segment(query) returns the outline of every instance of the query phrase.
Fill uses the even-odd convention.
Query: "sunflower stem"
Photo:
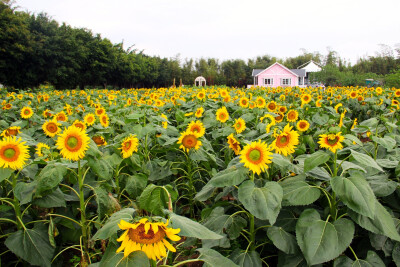
[[[250,240],[251,244],[250,246],[250,250],[253,251],[255,250],[255,230],[254,215],[250,213],[249,215],[250,223]]]
[[[81,225],[83,244],[83,248],[86,252],[88,247],[88,245],[86,223],[85,208],[84,189],[83,179],[82,174],[81,163],[79,159],[78,161],[78,174],[79,194],[80,204],[81,220],[80,225]]]
[[[22,221],[22,217],[21,213],[20,204],[18,198],[17,198],[15,193],[14,194],[14,198],[13,201],[15,213],[16,215],[17,229],[20,230],[23,228]],[[17,174],[16,176],[14,173],[12,183],[13,191],[14,193],[15,192],[16,185],[17,183]]]
[[[337,214],[336,205],[337,207],[336,199],[336,195],[334,191],[332,191],[332,199],[330,209],[330,214],[334,220],[336,220]],[[336,177],[337,175],[337,152],[336,150],[334,156],[333,173],[333,177]]]

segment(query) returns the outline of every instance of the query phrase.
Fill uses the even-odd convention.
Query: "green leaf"
[[[344,172],[350,169],[354,169],[364,171],[362,172],[367,173],[367,171],[362,167],[358,165],[348,161],[345,161],[337,160],[337,165],[338,163],[341,167],[343,171]]]
[[[400,236],[397,231],[395,225],[394,221],[392,217],[388,211],[377,201],[375,209],[375,214],[374,218],[370,218],[354,212],[352,210],[348,210],[348,213],[353,220],[363,228],[374,233],[384,235],[396,241],[400,241]]]
[[[196,194],[195,199],[196,200],[201,201],[205,201],[211,197],[216,189],[215,187],[210,185],[211,184],[207,184]]]
[[[216,187],[220,187],[231,186],[239,184],[244,181],[247,177],[248,171],[248,169],[244,167],[239,167],[236,165],[234,165],[218,173],[214,176],[211,179],[208,183],[210,185]]]
[[[239,266],[242,267],[249,267],[247,266],[256,267],[260,267],[262,266],[262,262],[260,258],[260,256],[257,251],[245,251],[238,249],[234,251],[233,251],[231,255],[230,259]]]
[[[394,181],[388,179],[389,175],[383,174],[385,175],[379,175],[367,176],[366,178],[375,195],[378,197],[383,197],[391,195],[396,189],[398,185],[398,183]]]
[[[130,113],[132,114],[127,114],[129,115],[125,116],[125,119],[132,120],[137,120],[146,115],[143,113]]]
[[[397,167],[399,163],[399,161],[392,161],[388,159],[378,159],[375,161],[379,164],[378,165],[384,168],[386,168],[393,169]]]
[[[371,130],[376,129],[376,127],[378,124],[379,123],[377,119],[375,118],[370,118],[370,119],[362,121],[359,125],[368,127]]]
[[[172,175],[171,168],[168,162],[162,162],[151,161],[146,164],[146,168],[148,169],[149,173],[149,175],[148,180],[153,181],[160,180]],[[166,164],[161,166],[162,163]]]
[[[396,243],[396,244],[393,249],[392,254],[393,261],[395,262],[396,266],[400,266],[400,243]]]
[[[93,170],[96,175],[102,179],[106,180],[110,180],[113,176],[113,169],[110,163],[105,159],[101,158],[97,159],[98,158],[93,158],[89,157],[88,160],[88,166]]]
[[[206,263],[202,266],[205,267],[219,267],[224,266],[235,267],[239,267],[238,265],[233,262],[229,259],[223,256],[215,250],[206,248],[200,248],[196,250],[200,252],[200,256],[199,259],[203,260]]]
[[[33,194],[35,193],[37,185],[37,183],[38,182],[34,181],[30,183],[18,182],[14,190],[14,193],[17,198],[20,202],[21,206],[22,205],[26,204],[32,201]]]
[[[286,254],[281,251],[279,251],[278,254],[278,267],[307,267],[309,266],[306,261],[301,252],[294,254]]]
[[[330,156],[329,154],[323,151],[317,151],[305,159],[304,164],[304,172],[307,172],[323,164],[329,160]]]
[[[230,239],[233,240],[239,237],[240,233],[247,224],[246,220],[238,215],[234,216],[224,214],[224,207],[216,207],[211,213],[204,224],[204,226],[213,231],[217,233],[222,235],[225,229],[228,234]]]
[[[115,213],[110,217],[102,228],[96,232],[92,239],[94,240],[103,239],[107,239],[118,232],[119,228],[118,225],[122,219],[128,222],[132,220],[134,216],[135,210],[131,208],[125,208]]]
[[[287,232],[282,228],[280,227],[273,226],[268,228],[267,233],[268,238],[271,239],[271,240],[276,247],[281,250],[287,254],[293,254],[297,252],[298,251],[298,247],[296,239],[293,235]]]
[[[377,267],[384,267],[386,266],[384,262],[382,260],[377,254],[376,252],[372,251],[368,251],[366,259],[366,261],[372,265],[372,266]]]
[[[165,186],[165,188],[161,186],[157,186],[153,184],[149,184],[144,190],[138,199],[140,207],[145,210],[152,213],[159,215],[163,215],[163,209],[167,208],[168,206],[169,199],[166,190],[167,189],[170,194],[177,194],[172,191],[172,186],[169,185]]]
[[[351,149],[351,154],[356,161],[366,166],[368,166],[376,169],[383,172],[383,170],[376,162],[376,161],[366,154],[360,153],[355,151]]]
[[[356,136],[349,134],[344,135],[345,138],[351,141],[356,143],[358,145],[362,146],[363,144]]]
[[[368,183],[363,176],[359,175],[354,175],[347,178],[341,176],[333,177],[331,180],[331,185],[333,190],[343,203],[348,207],[356,212],[368,217],[373,218],[375,214],[375,205],[377,201],[375,197],[374,193]]]
[[[89,148],[86,153],[86,154],[91,156],[95,158],[98,158],[102,156],[102,152],[99,149],[96,143],[91,139],[90,138]]]
[[[129,196],[135,199],[142,193],[145,188],[146,187],[148,178],[147,177],[145,174],[137,173],[126,178],[126,181],[125,190],[128,192]]]
[[[37,180],[36,178],[37,183],[37,187],[35,195],[39,196],[43,195],[46,191],[49,191],[53,189],[58,186],[63,179],[67,172],[68,171],[66,167],[60,164],[49,164],[51,165],[46,165],[39,174]]]
[[[343,255],[339,257],[334,260],[334,262],[333,267],[352,267],[353,262],[354,261],[349,258],[349,257]]]
[[[396,146],[396,141],[392,138],[388,136],[383,137],[385,138],[381,138],[374,136],[372,136],[372,140],[379,144],[385,148],[390,151],[391,150]]]
[[[181,230],[179,234],[179,235],[189,237],[193,237],[201,239],[220,239],[223,237],[222,236],[210,230],[206,227],[190,219],[176,214],[168,211],[168,213],[170,216],[170,221],[173,228],[180,228]]]
[[[107,191],[103,188],[99,186],[98,186],[94,188],[96,198],[97,208],[97,212],[99,219],[101,219],[109,212],[113,210],[113,203],[112,203]]]
[[[6,179],[9,178],[14,171],[15,170],[13,170],[9,168],[0,168],[0,182],[1,182]]]
[[[54,250],[50,243],[48,235],[46,226],[43,224],[35,224],[33,229],[20,230],[14,233],[7,238],[4,244],[15,254],[32,265],[47,266],[51,266],[51,261],[53,256]]]
[[[51,193],[45,196],[38,198],[34,199],[33,204],[43,208],[63,207],[66,207],[66,201],[63,192],[59,189],[61,188],[58,188]]]
[[[142,251],[136,251],[131,253],[128,257],[124,258],[124,252],[116,253],[118,247],[115,243],[110,242],[100,262],[100,267],[149,267],[150,263],[148,258],[146,254]]]
[[[320,189],[313,187],[304,181],[294,181],[292,182],[286,182],[281,184],[283,191],[283,196],[282,205],[285,206],[304,205],[308,205],[316,201],[320,196]]]
[[[254,182],[249,180],[241,184],[238,191],[239,200],[244,206],[248,210],[256,217],[263,220],[268,219],[271,225],[274,224],[281,208],[281,204],[283,196],[283,190],[281,186],[276,182],[268,182],[261,188],[256,188]]]
[[[329,116],[326,114],[322,114],[322,115],[318,112],[314,114],[312,118],[312,121],[317,124],[321,125],[325,125],[328,121],[329,120]]]
[[[332,223],[321,220],[318,212],[313,209],[308,209],[303,211],[296,225],[296,237],[299,245],[309,265],[312,265],[327,262],[339,256],[350,244],[354,235],[354,224],[350,220],[342,218]]]

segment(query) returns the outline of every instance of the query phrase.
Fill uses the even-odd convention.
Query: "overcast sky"
[[[400,21],[399,16],[400,0],[337,0],[333,1],[319,0],[202,0],[78,0],[16,0],[16,5],[22,10],[36,13],[44,12],[59,22],[65,22],[74,27],[88,28],[115,43],[124,42],[126,48],[132,45],[150,55],[157,55],[163,57],[173,57],[180,53],[180,59],[191,58],[246,59],[267,54],[281,58],[293,57],[302,54],[301,48],[311,52],[318,51],[325,55],[328,47],[338,52],[341,57],[354,64],[359,57],[372,56],[381,49],[379,44],[385,44],[393,47],[400,42]]]

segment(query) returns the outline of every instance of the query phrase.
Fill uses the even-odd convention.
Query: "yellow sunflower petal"
[[[166,248],[172,252],[176,252],[176,250],[167,240],[163,239],[162,241],[166,247]]]

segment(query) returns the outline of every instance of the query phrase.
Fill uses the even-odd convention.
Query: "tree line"
[[[179,55],[172,58],[165,58],[147,55],[133,46],[125,48],[123,43],[114,44],[108,39],[85,28],[74,28],[64,23],[59,23],[44,13],[36,14],[20,11],[8,0],[1,0],[0,8],[0,84],[16,88],[32,88],[44,83],[49,83],[60,89],[64,88],[105,87],[115,88],[168,87],[173,85],[174,78],[177,87],[181,80],[184,85],[192,85],[196,77],[200,75],[205,77],[208,85],[222,85],[242,87],[253,83],[252,70],[257,68],[263,69],[275,62],[279,62],[290,68],[296,68],[312,59],[325,67],[323,72],[315,74],[314,78],[328,85],[363,85],[366,77],[380,79],[385,82],[399,83],[400,69],[399,49],[393,49],[387,46],[382,45],[382,52],[373,57],[362,58],[353,66],[342,59],[335,51],[328,49],[328,53],[324,55],[318,52],[311,53],[303,50],[301,55],[283,59],[266,55],[247,60],[235,59],[221,61],[215,58],[187,59],[181,59]]]

